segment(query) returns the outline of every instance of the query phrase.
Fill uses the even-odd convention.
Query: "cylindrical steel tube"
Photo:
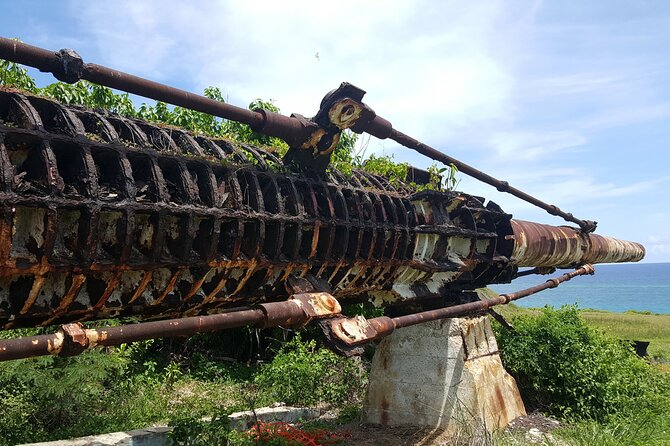
[[[63,335],[60,331],[53,334],[33,336],[2,340],[0,342],[0,361],[5,361],[53,354],[57,354],[62,347]]]
[[[204,316],[174,319],[95,329],[81,329],[82,338],[77,341],[82,350],[88,349],[98,346],[112,346],[155,338],[192,335],[197,333],[214,331],[264,323],[268,317],[268,312],[261,308]],[[0,341],[0,361],[47,355],[56,355],[68,347],[70,340],[66,338],[65,331],[62,329],[53,334],[25,337]],[[292,311],[293,320],[300,323],[309,319],[304,314],[302,319],[296,316],[296,311]],[[294,303],[284,302],[285,306],[300,310]],[[279,319],[271,312],[272,321],[276,323]],[[72,354],[80,353],[76,351]]]
[[[50,72],[56,59],[56,54],[52,51],[29,45],[13,39],[4,38],[0,37],[0,58],[36,68],[44,72]]]
[[[461,316],[476,312],[485,310],[494,306],[505,304],[550,288],[555,288],[561,283],[569,280],[577,276],[594,273],[594,268],[590,265],[585,265],[575,270],[532,287],[509,294],[503,294],[491,299],[481,300],[439,309],[402,316],[391,319],[395,328],[400,328],[434,320]],[[373,324],[374,319],[369,321]]]
[[[89,63],[84,65],[83,79],[101,85],[187,108],[247,124],[255,128],[261,127],[264,119],[262,114],[243,108],[228,104],[136,76],[96,64]]]
[[[461,172],[490,185],[502,192],[506,192],[545,210],[552,215],[560,216],[566,221],[577,223],[584,232],[591,232],[595,230],[597,222],[579,219],[555,206],[544,202],[533,196],[521,190],[509,185],[506,181],[502,181],[478,169],[439,151],[399,131],[392,129],[389,133],[389,138],[406,147],[410,148],[427,157],[447,165],[453,164]]]
[[[290,142],[299,136],[302,127],[298,119],[288,117],[267,111],[263,113],[228,104],[186,91],[96,64],[88,63],[82,65],[81,78],[97,84],[201,112],[247,124],[256,130],[261,131],[271,136],[277,136]],[[10,39],[0,37],[0,58],[37,68],[41,71],[55,73],[59,72],[61,61],[57,53]],[[264,132],[265,123],[268,117],[272,117],[273,127]]]
[[[436,320],[463,316],[482,311],[497,305],[501,305],[531,295],[549,288],[555,288],[563,282],[567,281],[577,276],[594,273],[594,268],[587,264],[560,276],[550,279],[543,283],[514,293],[504,294],[491,299],[480,300],[463,304],[391,318],[384,316],[366,320],[362,318],[340,318],[332,321],[330,327],[333,338],[342,342],[349,347],[364,344],[387,336],[393,333],[396,329]]]
[[[641,261],[645,254],[645,248],[639,243],[620,240],[595,234],[586,234],[575,228],[564,226],[554,226],[519,220],[512,219],[511,223],[513,231],[514,246],[512,260],[517,266],[526,267],[566,267],[586,263],[612,263]]]

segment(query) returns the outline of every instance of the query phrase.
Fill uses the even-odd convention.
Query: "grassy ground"
[[[650,356],[659,359],[663,362],[670,361],[670,315],[646,314],[635,312],[618,313],[587,309],[579,312],[589,324],[617,338],[624,340],[630,340],[651,341],[648,350]],[[518,315],[526,314],[530,315],[539,313],[537,309],[528,309],[512,304],[508,305],[495,307],[497,312],[510,319]]]

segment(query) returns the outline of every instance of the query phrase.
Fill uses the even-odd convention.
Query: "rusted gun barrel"
[[[639,243],[620,240],[595,234],[586,234],[574,228],[565,226],[553,226],[520,220],[512,219],[511,224],[513,233],[514,247],[511,260],[519,267],[563,267],[567,265],[607,263],[636,262],[642,260],[645,254],[645,248]]]
[[[405,313],[433,306],[454,308],[470,290],[496,283],[509,283],[523,266],[571,268],[584,263],[639,261],[644,255],[643,246],[590,233],[594,227],[580,220],[580,228],[557,227],[515,220],[494,203],[462,192],[418,189],[357,169],[349,177],[336,171],[303,170],[316,158],[326,162],[343,129],[364,123],[379,134],[376,115],[361,102],[363,91],[347,84],[325,97],[318,115],[309,120],[297,115],[289,118],[222,107],[219,115],[246,122],[261,114],[267,122],[298,121],[303,132],[282,160],[271,151],[221,138],[212,138],[104,112],[59,103],[19,91],[0,89],[0,325],[5,329],[40,326],[128,316],[146,319],[192,318],[182,324],[151,325],[140,333],[184,335],[184,327],[218,329],[246,324],[268,324],[264,305],[287,305],[288,296],[322,291],[343,304],[367,301]],[[68,52],[54,53],[0,39],[0,58],[12,53],[15,60],[53,71],[52,61],[57,58],[61,78],[68,80],[78,64]],[[32,350],[41,352],[57,339],[47,334]],[[187,105],[199,102],[178,91],[173,94]],[[89,346],[97,343],[96,332],[84,332]],[[114,340],[139,338],[113,336]],[[162,333],[157,327],[173,327]],[[141,80],[127,78],[132,85]]]

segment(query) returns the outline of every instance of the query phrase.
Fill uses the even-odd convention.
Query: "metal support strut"
[[[365,91],[344,82],[337,90],[326,95],[316,116],[310,120],[296,114],[289,117],[265,110],[249,110],[228,104],[96,64],[85,63],[75,51],[67,49],[53,52],[10,39],[0,37],[0,58],[34,67],[44,72],[51,72],[59,80],[70,83],[83,79],[98,84],[249,125],[255,131],[284,140],[291,146],[286,159],[301,168],[324,172],[327,166],[332,152],[337,145],[342,130],[350,129],[358,133],[366,132],[381,139],[389,138],[408,148],[443,164],[456,166],[463,173],[490,185],[502,192],[506,192],[579,226],[584,233],[594,232],[598,222],[579,219],[555,206],[544,202],[535,197],[433,148],[395,129],[389,121],[379,116],[361,101]]]
[[[111,346],[163,337],[184,336],[252,325],[262,328],[282,326],[289,327],[300,327],[315,319],[332,316],[341,312],[340,304],[329,294],[322,292],[295,294],[288,301],[261,304],[251,309],[205,316],[181,318],[95,329],[88,329],[79,323],[65,324],[54,334],[25,337],[0,341],[0,361],[12,360],[46,355],[73,356],[98,346]]]
[[[330,333],[329,339],[335,343],[334,348],[339,352],[348,356],[351,349],[357,355],[356,347],[392,334],[397,329],[439,319],[458,317],[486,310],[494,306],[507,304],[513,301],[559,285],[577,276],[588,274],[592,275],[596,271],[589,263],[570,272],[548,280],[541,284],[509,294],[503,294],[491,299],[482,300],[393,318],[384,316],[371,319],[366,319],[360,316],[353,318],[340,317],[332,318],[322,322]]]
[[[495,298],[442,308],[394,318],[384,316],[367,320],[361,316],[350,318],[341,316],[341,306],[329,293],[321,292],[295,294],[287,301],[262,304],[251,309],[213,315],[165,320],[113,327],[88,329],[78,322],[64,325],[54,334],[33,336],[0,341],[0,361],[12,360],[46,355],[73,356],[98,346],[112,346],[155,338],[190,335],[252,325],[263,328],[280,326],[289,327],[299,327],[318,319],[328,333],[335,350],[344,355],[361,354],[359,346],[389,335],[396,329],[434,320],[461,316],[481,311],[516,300],[559,285],[577,276],[594,273],[594,268],[589,264],[530,288],[513,293],[501,295]]]

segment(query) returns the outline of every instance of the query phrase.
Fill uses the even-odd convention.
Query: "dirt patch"
[[[390,446],[415,445],[428,445],[434,443],[426,443],[422,442],[424,438],[430,436],[431,429],[410,426],[398,427],[385,427],[378,425],[355,423],[352,423],[336,427],[332,430],[347,437],[346,444],[356,446],[377,446],[381,445]]]
[[[548,417],[539,412],[535,411],[525,416],[517,418],[509,423],[505,430],[512,433],[521,432],[527,432],[532,429],[536,429],[543,433],[549,432],[561,426],[560,425],[559,421]]]

